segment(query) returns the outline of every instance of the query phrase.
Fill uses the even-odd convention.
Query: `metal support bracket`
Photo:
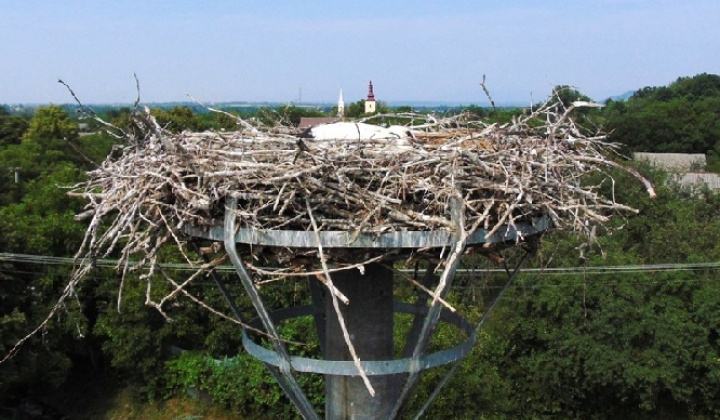
[[[237,251],[235,238],[237,198],[230,196],[226,200],[224,223],[224,243],[225,249],[261,321],[262,325],[269,336],[276,352],[280,357],[277,367],[266,364],[270,371],[305,419],[320,419],[291,371],[290,357],[279,336],[272,320],[258,292]]]
[[[521,269],[531,254],[531,252],[526,252],[517,264],[512,272],[508,272],[508,276],[505,284],[501,290],[496,296],[484,312],[483,315],[475,327],[473,333],[473,337],[476,338],[481,328],[496,305],[517,276],[519,275]],[[454,362],[450,370],[446,373],[413,419],[417,420],[420,419],[424,413],[438,395],[442,389],[454,375],[461,364],[461,360]]]
[[[325,314],[322,310],[322,289],[309,277],[312,305],[268,311],[251,276],[238,253],[237,243],[278,247],[315,248],[321,244],[326,248],[391,248],[406,249],[450,247],[450,256],[439,280],[443,286],[438,292],[439,298],[445,298],[451,286],[466,244],[518,242],[547,230],[547,218],[541,217],[491,234],[481,230],[466,234],[460,200],[451,200],[450,204],[452,217],[457,227],[454,231],[412,232],[392,232],[380,235],[368,234],[351,235],[347,232],[318,232],[274,231],[264,231],[236,228],[238,197],[228,196],[226,201],[223,227],[200,228],[188,226],[184,229],[188,235],[223,242],[226,251],[258,316],[246,324],[252,328],[265,329],[273,348],[266,348],[254,342],[244,327],[242,333],[243,345],[248,353],[264,363],[283,390],[305,419],[319,419],[318,415],[294,376],[294,372],[309,372],[335,376],[358,376],[357,366],[351,361],[325,360]],[[398,417],[418,383],[424,370],[449,363],[453,364],[416,417],[420,417],[452,376],[475,344],[479,330],[492,309],[518,273],[530,253],[528,252],[509,275],[506,285],[488,308],[478,324],[473,326],[460,316],[447,310],[435,299],[429,307],[425,295],[415,304],[394,302],[393,313],[406,313],[414,315],[413,327],[400,360],[367,360],[360,362],[367,376],[406,374],[405,384],[391,407],[388,418],[393,419]],[[276,323],[299,317],[314,317],[323,356],[322,360],[291,356],[277,332]],[[453,325],[467,337],[464,341],[451,348],[427,354],[428,345],[439,322]],[[239,311],[224,285],[217,277],[213,277],[236,317],[243,322]],[[433,282],[438,280],[429,270],[424,282]]]

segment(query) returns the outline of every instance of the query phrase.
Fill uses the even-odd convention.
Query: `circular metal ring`
[[[472,348],[476,340],[476,332],[472,325],[459,315],[443,308],[439,319],[444,322],[455,326],[467,335],[467,339],[461,343],[451,348],[422,356],[416,361],[412,358],[377,361],[360,361],[361,366],[368,376],[387,375],[422,370],[464,359]],[[358,368],[353,361],[330,361],[294,356],[290,356],[290,364],[293,370],[300,372],[316,373],[340,376],[359,376]],[[265,363],[279,367],[282,360],[281,356],[276,352],[259,345],[252,340],[243,328],[243,345],[248,353]],[[286,320],[315,314],[315,307],[310,305],[279,309],[270,313],[274,323]],[[421,307],[401,302],[394,302],[394,313],[407,313],[417,315],[423,315],[428,311],[428,307]],[[260,320],[256,318],[248,323],[254,327],[260,327]]]

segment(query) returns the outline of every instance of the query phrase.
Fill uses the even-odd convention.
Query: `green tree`
[[[292,105],[286,105],[278,108],[277,113],[282,117],[280,122],[284,125],[288,125],[288,123],[294,126],[298,126],[302,117],[323,117],[327,115],[321,111],[313,109],[302,108]]]
[[[556,85],[553,90],[554,94],[560,101],[565,108],[569,108],[573,102],[578,101],[592,101],[589,97],[583,94],[578,90],[570,86],[566,85]]]
[[[68,162],[78,166],[86,163],[79,150],[78,139],[78,127],[76,123],[71,121],[66,111],[56,106],[38,108],[22,138],[20,144],[14,144],[0,150],[0,161],[4,162],[10,167],[18,167],[25,178],[33,178],[43,173],[50,173],[56,167]]]
[[[357,118],[361,117],[365,115],[365,100],[359,100],[348,105],[345,109],[345,116],[348,118]]]
[[[80,203],[68,197],[57,185],[67,185],[79,180],[83,173],[67,163],[62,167],[56,166],[56,172],[41,175],[36,179],[28,181],[24,194],[19,201],[6,204],[0,208],[0,248],[3,252],[52,256],[70,256],[78,246],[83,235],[84,227],[72,217],[82,208]],[[70,267],[45,267],[30,263],[0,263],[0,354],[4,357],[16,343],[44,320],[65,286],[70,273]],[[71,366],[70,356],[77,340],[79,329],[85,328],[85,320],[78,307],[71,301],[55,322],[48,324],[42,334],[32,337],[12,359],[0,365],[0,395],[50,385],[57,386],[63,382]]]
[[[10,114],[7,108],[0,106],[0,149],[9,145],[20,144],[23,135],[26,131],[28,127],[28,122],[26,118],[19,116],[14,116]]]
[[[674,188],[666,187],[658,180],[658,197],[653,201],[627,187],[628,180],[618,176],[618,199],[639,209],[640,215],[612,222],[622,229],[598,236],[596,247],[604,253],[585,254],[585,264],[579,257],[577,238],[555,233],[546,238],[536,263],[540,266],[550,261],[556,266],[586,265],[588,272],[580,270],[574,275],[559,277],[525,274],[503,303],[488,331],[490,345],[481,347],[480,363],[493,363],[511,401],[499,408],[491,404],[487,410],[502,409],[511,417],[609,418],[613,416],[639,418],[679,418],[695,415],[717,416],[720,412],[720,343],[717,339],[720,329],[719,302],[709,297],[720,293],[718,271],[608,273],[592,274],[591,266],[714,261],[720,250],[715,239],[720,233],[720,195],[709,192],[693,199]]]
[[[214,129],[219,130],[224,130],[233,131],[241,129],[242,127],[238,122],[237,118],[243,118],[240,114],[236,112],[230,111],[229,113],[230,115],[223,113],[213,113],[212,116],[211,123]]]
[[[708,153],[709,169],[720,170],[720,160],[717,153],[720,136],[720,82],[720,75],[701,74],[690,78],[680,78],[668,86],[658,87],[646,87],[637,91],[627,102],[610,103],[602,115],[608,132],[610,132],[609,140],[624,144],[632,151],[688,153]]]
[[[703,73],[692,77],[680,77],[667,88],[672,91],[674,95],[695,100],[699,100],[703,98],[715,98],[720,97],[720,75]]]
[[[203,121],[188,106],[176,106],[167,111],[160,109],[153,109],[152,112],[160,126],[174,133],[178,133],[185,130],[194,131],[203,131],[210,128],[209,124]]]

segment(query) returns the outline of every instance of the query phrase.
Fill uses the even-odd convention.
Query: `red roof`
[[[371,101],[375,101],[375,99],[373,91],[373,85],[371,80],[369,83],[369,88],[368,95],[366,100]]]
[[[304,129],[321,124],[326,124],[336,122],[338,119],[334,117],[301,117],[298,127],[300,129]]]

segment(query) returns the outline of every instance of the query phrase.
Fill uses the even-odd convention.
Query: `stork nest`
[[[607,169],[613,166],[634,175],[654,197],[652,185],[632,168],[624,167],[611,158],[616,146],[605,142],[605,136],[580,128],[571,116],[575,108],[596,105],[579,101],[565,108],[556,96],[540,107],[506,124],[484,123],[468,113],[440,120],[424,115],[408,115],[426,121],[423,125],[410,127],[413,137],[319,141],[301,138],[288,127],[258,128],[238,118],[242,131],[171,134],[158,125],[148,109],[134,114],[133,131],[126,131],[93,117],[126,142],[68,193],[88,200],[87,209],[76,218],[90,221],[83,241],[76,255],[80,262],[64,291],[46,319],[33,332],[17,343],[3,361],[12,356],[23,342],[43,328],[92,269],[94,260],[119,254],[118,269],[123,273],[117,302],[120,306],[126,274],[137,270],[148,283],[145,302],[165,315],[164,304],[182,294],[219,316],[242,323],[209,306],[188,291],[187,286],[225,260],[224,254],[206,263],[187,251],[186,226],[214,227],[227,212],[233,212],[237,225],[247,229],[279,231],[343,231],[353,234],[376,234],[401,231],[451,231],[454,240],[450,251],[433,250],[437,266],[446,266],[434,292],[416,284],[437,302],[450,307],[443,299],[470,235],[484,228],[487,236],[540,216],[546,217],[553,228],[591,232],[615,213],[635,210],[614,200],[614,194],[601,195],[599,186],[612,177]],[[253,265],[254,258],[246,258],[247,266],[257,274],[279,277],[314,275],[328,287],[339,322],[345,327],[336,299],[347,300],[332,283],[331,272],[342,269],[363,269],[364,264],[382,261],[390,249],[373,253],[321,248],[312,250],[275,249],[271,254],[279,261],[289,260],[291,267],[270,272]],[[174,248],[196,271],[180,283],[164,270],[159,259],[167,245]],[[373,393],[345,328],[344,337],[369,390]],[[172,291],[154,292],[153,282],[166,280]],[[586,174],[601,173],[600,181],[588,184]],[[203,251],[209,255],[223,248],[216,242]],[[238,206],[226,209],[225,202],[229,196]],[[292,261],[301,259],[301,270],[293,271]],[[247,248],[256,258],[258,250]]]
[[[609,167],[618,167],[637,177],[653,197],[653,187],[639,173],[610,159],[616,146],[605,142],[602,134],[591,134],[576,125],[571,114],[575,108],[595,105],[580,101],[566,108],[558,101],[551,101],[507,124],[485,123],[467,113],[438,121],[424,115],[425,124],[412,127],[413,137],[320,141],[301,138],[286,128],[259,128],[239,119],[242,131],[171,134],[158,125],[147,108],[135,118],[136,134],[120,132],[128,144],[111,154],[99,168],[88,173],[88,180],[75,186],[69,194],[86,198],[87,209],[77,219],[91,219],[77,256],[85,261],[71,278],[68,291],[87,274],[94,260],[119,252],[118,267],[123,275],[140,269],[149,284],[146,303],[161,310],[165,302],[186,291],[185,286],[226,259],[224,254],[205,264],[187,251],[186,226],[205,227],[218,225],[226,212],[235,212],[237,225],[246,229],[280,231],[345,231],[352,235],[407,231],[447,231],[459,238],[451,256],[442,249],[429,250],[438,266],[448,264],[466,250],[468,236],[484,228],[487,237],[542,215],[553,228],[591,232],[616,212],[634,212],[631,208],[599,193],[603,180],[589,186],[584,176],[597,172],[610,179]],[[252,255],[246,264],[259,275],[292,276],[314,274],[331,288],[330,273],[338,269],[361,268],[367,263],[390,259],[393,250],[305,249],[246,247],[240,250]],[[198,270],[181,284],[159,270],[163,278],[173,285],[173,291],[158,301],[151,296],[151,278],[158,273],[160,250],[173,243],[186,262]],[[257,258],[269,256],[286,268],[269,272],[254,265]],[[222,250],[220,242],[200,249],[208,255]],[[237,208],[225,209],[228,196],[238,203]]]
[[[187,285],[225,260],[224,254],[207,263],[187,252],[186,226],[207,227],[218,225],[227,212],[241,228],[268,231],[311,231],[318,235],[323,231],[345,231],[353,235],[408,231],[443,231],[453,233],[452,251],[432,250],[437,266],[446,268],[434,292],[417,285],[443,305],[450,306],[442,299],[470,235],[484,228],[487,237],[540,216],[547,218],[552,228],[591,232],[615,213],[635,210],[613,200],[614,194],[601,195],[600,187],[611,175],[607,168],[620,168],[636,177],[653,197],[653,187],[639,173],[612,160],[615,145],[604,142],[605,136],[580,128],[571,116],[575,108],[596,105],[579,101],[566,108],[555,99],[507,124],[486,123],[467,113],[438,121],[431,116],[409,115],[425,121],[423,125],[411,126],[413,137],[321,141],[301,138],[288,127],[261,128],[239,119],[242,131],[171,134],[158,125],[147,108],[135,114],[134,134],[109,127],[127,141],[69,193],[87,199],[87,208],[77,219],[91,219],[77,256],[82,260],[53,312],[71,295],[75,285],[92,269],[92,261],[119,253],[118,267],[124,276],[139,269],[148,283],[145,302],[165,314],[162,305],[181,294],[221,316],[234,320],[210,307],[188,292]],[[252,265],[261,251],[247,246],[246,265],[260,277],[315,276],[329,288],[338,318],[343,322],[336,301],[345,297],[332,284],[331,271],[356,268],[385,259],[393,250],[321,249],[272,249],[271,255],[287,267],[271,271]],[[197,271],[180,283],[164,272],[159,260],[163,248],[172,244]],[[173,286],[158,299],[151,286],[158,276]],[[209,255],[223,249],[218,241],[201,250]],[[586,174],[601,173],[600,181],[588,184]],[[354,348],[346,331],[347,347]],[[359,359],[351,352],[360,372]],[[225,208],[228,197],[234,206]]]
[[[599,193],[599,184],[587,185],[583,181],[587,173],[607,173],[607,168],[621,166],[608,157],[616,145],[605,143],[603,135],[589,135],[575,124],[571,114],[574,108],[593,104],[577,103],[566,109],[556,101],[503,125],[485,123],[466,114],[414,127],[415,136],[398,145],[397,139],[370,139],[319,141],[255,128],[246,123],[243,131],[171,134],[160,128],[149,113],[137,121],[146,130],[142,136],[132,136],[118,157],[112,154],[95,170],[88,173],[88,181],[75,186],[71,194],[87,198],[89,210],[78,217],[92,217],[80,255],[106,256],[121,243],[123,259],[136,254],[153,259],[162,243],[173,241],[183,247],[183,226],[215,226],[224,212],[224,199],[230,195],[238,198],[237,216],[240,227],[262,230],[339,230],[354,233],[367,232],[458,230],[458,221],[452,219],[449,204],[453,198],[461,202],[465,230],[485,229],[491,233],[533,217],[546,216],[554,228],[590,231],[594,226],[606,222],[612,212],[635,210]],[[631,168],[622,168],[639,178],[653,195],[652,186]]]

